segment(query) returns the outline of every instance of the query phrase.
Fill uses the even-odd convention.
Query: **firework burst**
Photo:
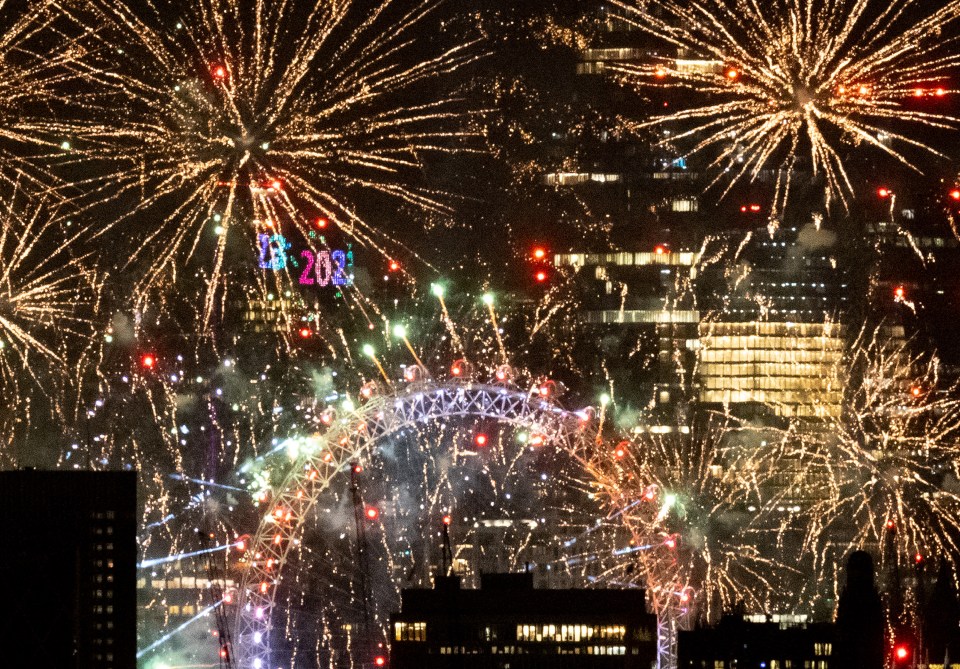
[[[50,365],[64,370],[68,363],[64,356],[64,345],[71,339],[83,341],[90,333],[90,317],[82,308],[92,306],[97,278],[83,265],[83,259],[71,256],[69,244],[64,244],[59,224],[51,223],[50,210],[42,204],[27,204],[23,206],[15,198],[0,205],[0,344],[0,380],[3,384],[5,396],[26,378],[39,382],[40,369]]]
[[[395,240],[385,210],[407,209],[425,215],[450,214],[450,195],[417,184],[427,156],[466,150],[471,133],[461,129],[468,115],[458,99],[435,93],[443,77],[478,58],[474,43],[466,39],[451,47],[418,38],[436,18],[438,3],[431,0],[404,4],[390,0],[365,8],[355,2],[267,4],[242,0],[212,0],[200,3],[149,3],[138,13],[118,1],[104,10],[119,32],[126,62],[104,67],[99,79],[129,113],[117,115],[116,124],[92,124],[82,139],[89,157],[105,159],[109,173],[95,194],[129,206],[126,214],[100,230],[137,228],[131,258],[152,264],[135,288],[140,301],[162,289],[193,260],[207,287],[202,321],[208,325],[232,266],[229,249],[248,257],[256,253],[258,234],[272,235],[291,228],[312,239],[327,226],[384,253]]]
[[[911,342],[898,341],[883,329],[863,329],[839,375],[847,394],[844,411],[825,431],[804,437],[796,455],[803,463],[804,477],[823,481],[821,498],[810,506],[807,542],[824,565],[838,557],[829,552],[839,546],[843,553],[859,548],[878,550],[886,561],[907,562],[917,554],[956,558],[960,552],[960,469],[960,449],[955,442],[960,422],[957,386],[943,381],[937,357],[912,353]],[[895,533],[895,542],[886,539]]]
[[[0,204],[0,393],[5,399],[0,415],[8,445],[0,450],[0,462],[18,465],[15,446],[29,434],[35,411],[59,418],[75,393],[76,383],[89,360],[93,320],[99,295],[100,276],[87,265],[85,257],[74,256],[69,241],[64,242],[64,230],[56,220],[55,211],[41,202],[30,202],[16,195]]]
[[[777,185],[774,217],[781,213],[788,198],[794,169],[804,165],[825,180],[825,206],[838,199],[845,207],[855,190],[845,165],[844,147],[869,146],[914,169],[908,148],[939,156],[943,155],[927,138],[930,129],[956,127],[957,119],[944,112],[938,100],[952,93],[945,81],[960,59],[955,50],[960,1],[942,2],[937,10],[918,0],[875,2],[871,0],[785,0],[769,3],[752,0],[697,0],[688,4],[662,1],[631,3],[614,0],[628,23],[675,46],[684,59],[660,58],[648,65],[621,65],[613,68],[623,81],[640,88],[659,87],[695,92],[701,102],[639,123],[640,128],[680,128],[668,141],[692,140],[692,154],[707,154],[719,174],[712,184],[727,180],[726,192],[738,181],[757,180],[765,169],[775,171]]]
[[[762,437],[778,439],[776,434],[741,429],[717,417],[687,434],[654,435],[646,433],[599,452],[585,465],[594,493],[608,504],[633,535],[628,551],[635,556],[636,578],[648,590],[655,608],[673,624],[687,624],[696,620],[715,621],[721,613],[741,603],[754,612],[768,612],[777,600],[777,590],[788,570],[777,557],[776,526],[762,517],[766,509],[760,502],[769,488],[770,468],[763,455],[774,451]]]
[[[54,184],[44,165],[69,159],[70,142],[68,138],[75,129],[70,122],[59,120],[62,115],[58,112],[76,103],[79,96],[65,93],[68,87],[84,78],[88,72],[85,61],[93,45],[93,35],[74,15],[77,3],[55,0],[36,0],[23,4],[4,1],[0,2],[0,24],[3,28],[0,44],[0,183],[16,188],[25,179],[34,187],[47,190]]]

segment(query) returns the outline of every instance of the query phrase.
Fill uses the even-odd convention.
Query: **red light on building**
[[[222,65],[215,65],[212,69],[212,74],[214,78],[219,79],[225,79],[227,75],[227,69]]]
[[[669,537],[669,538],[665,540],[664,545],[668,548],[672,550],[676,548],[677,543],[675,538],[671,537]]]
[[[627,452],[626,447],[622,444],[618,445],[614,451],[614,455],[616,459],[622,459],[626,456]]]
[[[267,186],[269,190],[280,191],[282,188],[282,182],[277,179],[269,181]]]
[[[906,644],[898,644],[894,650],[894,657],[897,662],[905,662],[909,659],[910,655],[910,647]]]
[[[916,88],[913,93],[914,97],[923,97],[925,94],[925,90],[922,88]]]
[[[654,73],[655,77],[660,78],[664,78],[667,76],[667,72],[665,68],[661,67],[657,67]]]
[[[655,247],[654,252],[657,255],[662,255],[668,252],[667,251],[665,247],[666,246],[660,245],[659,245]]]
[[[397,271],[401,268],[398,262],[394,260],[391,260],[388,267],[390,271]]]
[[[648,501],[652,501],[656,498],[656,494],[654,490],[650,489],[652,490],[647,490],[644,495],[644,499]]]
[[[384,667],[386,664],[386,658],[382,656],[377,656],[374,661],[374,664],[378,667]]]
[[[911,395],[914,397],[918,397],[920,396],[922,391],[920,387],[918,386],[913,386],[911,389]]]
[[[299,334],[301,338],[306,339],[311,337],[312,333],[312,332],[308,327],[304,327],[299,330]]]
[[[325,229],[328,225],[328,220],[323,217],[318,217],[316,221],[316,227],[320,229]]]
[[[156,363],[156,357],[152,354],[146,354],[141,357],[141,365],[147,369],[151,369],[155,367]]]
[[[458,365],[454,365],[451,369],[451,374],[454,376],[458,377],[462,375],[462,368]]]
[[[923,555],[919,552],[915,554],[914,559],[916,565],[919,565],[923,563],[924,559]]]
[[[477,446],[482,447],[486,445],[488,441],[488,436],[482,433],[480,433],[475,436],[474,441]]]
[[[545,440],[544,436],[540,434],[535,434],[530,437],[529,443],[533,446],[540,446],[544,444]]]
[[[960,201],[960,189],[954,189],[949,194],[950,198],[956,201]]]
[[[546,256],[546,250],[541,247],[535,247],[532,253],[533,258],[537,260],[543,260]]]
[[[896,529],[896,523],[891,519],[887,521],[885,526],[888,531],[892,531]]]
[[[542,283],[546,281],[548,277],[546,272],[541,270],[535,274],[535,279],[538,283]]]
[[[904,298],[905,294],[905,288],[902,286],[897,286],[894,290],[894,294],[895,298],[900,299]]]
[[[372,506],[368,506],[365,510],[365,515],[367,519],[373,521],[378,519],[380,514],[379,509]]]
[[[726,74],[727,78],[733,81],[737,80],[740,76],[740,72],[734,68],[728,69]]]
[[[761,211],[761,206],[757,204],[754,204],[750,205],[750,211],[754,213],[757,213]]]
[[[445,526],[449,526],[452,522],[452,518],[451,515],[444,515],[442,519],[442,521]]]
[[[934,94],[938,97],[942,97],[946,95],[946,93],[945,89],[941,88],[937,88]]]
[[[878,196],[885,199],[891,196],[892,192],[888,188],[884,187],[880,187],[877,191]]]

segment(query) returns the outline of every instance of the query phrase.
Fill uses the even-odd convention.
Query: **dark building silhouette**
[[[0,571],[4,576],[7,605],[0,628],[0,666],[16,666],[37,669],[133,669],[136,665],[136,473],[128,472],[26,471],[0,472],[0,518],[5,530],[0,546]]]
[[[925,603],[922,629],[928,657],[931,664],[954,664],[960,657],[960,603],[949,564],[945,560],[940,566],[937,579],[929,598]]]
[[[480,590],[461,589],[458,577],[438,578],[435,589],[407,589],[402,592],[401,611],[390,617],[391,659],[391,669],[480,669],[574,669],[647,669],[656,665],[657,633],[656,617],[646,611],[645,592],[641,590],[534,589],[532,574],[482,574]]]
[[[837,632],[836,645],[837,666],[846,669],[881,669],[884,665],[884,612],[882,603],[874,582],[875,573],[872,555],[863,551],[854,551],[848,559],[846,584],[839,601],[836,623]]]
[[[833,651],[834,625],[830,623],[810,623],[786,624],[775,622],[748,622],[740,616],[723,616],[717,626],[689,631],[680,631],[678,635],[678,668],[683,669],[808,669],[848,669],[849,665],[838,662]]]

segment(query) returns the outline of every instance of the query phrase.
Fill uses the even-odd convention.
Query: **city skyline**
[[[472,584],[482,572],[529,570],[540,586],[639,588],[661,621],[661,663],[673,666],[675,633],[743,605],[751,612],[833,616],[843,579],[835,568],[854,549],[874,552],[884,586],[917,560],[960,560],[960,261],[957,92],[960,1],[788,0],[767,7],[745,0],[514,4],[472,0],[467,8],[432,0],[289,1],[276,6],[244,1],[33,0],[1,6],[0,87],[9,92],[0,108],[0,383],[3,468],[136,470],[139,474],[140,665],[158,669],[172,656],[202,662],[224,651],[242,667],[372,666],[368,651],[407,586],[427,587],[444,564]],[[231,620],[233,638],[200,636],[211,610]],[[890,630],[918,626],[919,605],[891,614]],[[223,583],[218,602],[198,581]],[[210,554],[225,571],[211,578]]]

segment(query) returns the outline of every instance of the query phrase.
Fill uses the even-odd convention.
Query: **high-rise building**
[[[402,592],[401,610],[390,617],[391,654],[389,663],[392,669],[479,669],[521,667],[528,669],[649,669],[656,665],[657,619],[646,611],[645,591],[639,589],[625,590],[534,589],[532,573],[519,574],[483,574],[479,590],[462,590],[458,577],[438,577],[435,589],[407,589]]]
[[[678,669],[829,669],[838,666],[830,660],[833,653],[834,627],[833,623],[810,623],[798,616],[772,616],[762,621],[748,620],[733,615],[725,617],[714,627],[678,632]]]
[[[133,669],[136,665],[136,472],[48,471],[0,471],[0,520],[4,528],[4,539],[0,541],[0,572],[4,573],[6,605],[0,630],[0,666],[60,669]]]

